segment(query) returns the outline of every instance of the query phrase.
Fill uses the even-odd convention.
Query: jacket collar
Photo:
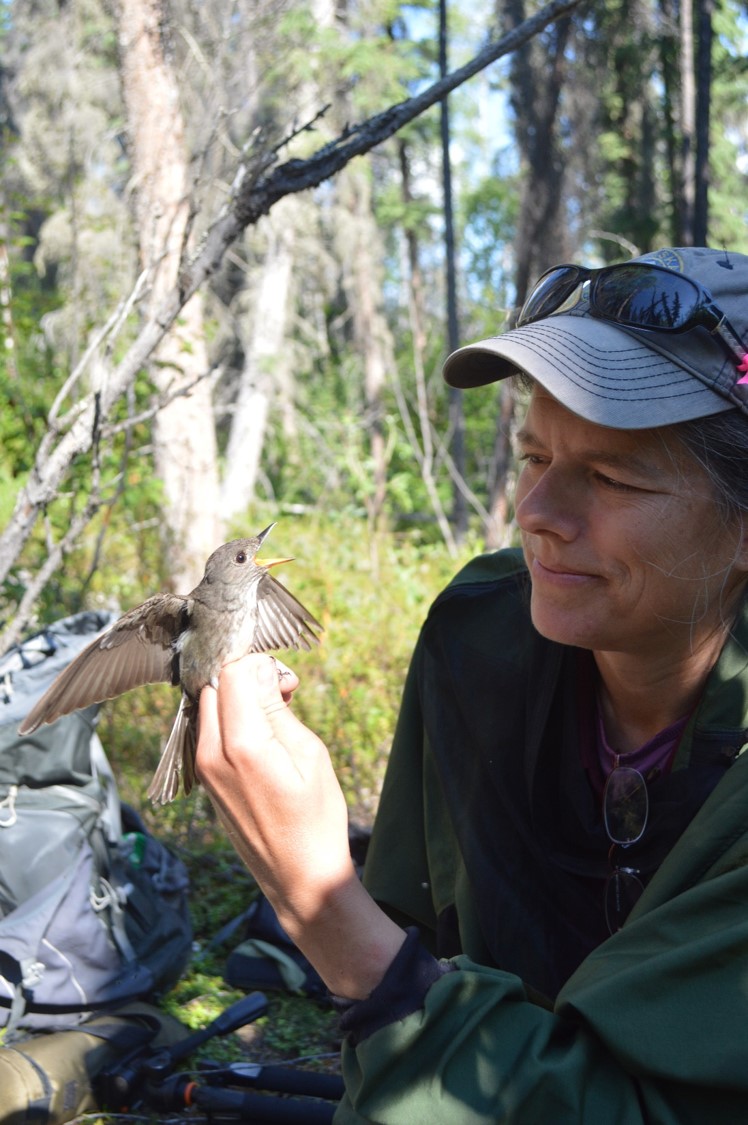
[[[702,697],[686,730],[673,767],[677,769],[694,761],[718,755],[729,761],[733,760],[745,749],[748,742],[748,593],[743,599],[736,622],[724,645],[717,662],[709,675]]]

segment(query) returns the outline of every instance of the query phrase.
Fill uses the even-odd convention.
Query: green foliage
[[[155,532],[161,524],[161,485],[152,474],[149,455],[145,452],[147,428],[139,426],[129,433],[123,432],[98,451],[101,496],[99,509],[69,555],[65,567],[55,574],[43,592],[38,611],[41,621],[75,612],[85,604],[118,608],[132,603],[136,591],[146,584],[156,587],[166,583],[167,569]],[[24,587],[27,573],[38,569],[48,553],[47,535],[59,538],[88,499],[91,485],[92,454],[77,459],[64,489],[45,511],[45,521],[37,526],[0,593],[0,617],[10,615]],[[0,509],[10,514],[17,490],[23,482],[30,466],[24,460],[33,446],[10,442],[5,455],[0,461]],[[31,426],[43,426],[49,403],[25,399]],[[98,560],[104,554],[111,562],[100,571]],[[150,391],[143,385],[141,392],[146,397]]]
[[[192,1058],[193,1067],[203,1060],[225,1064],[248,1059],[255,1064],[275,1061],[295,1061],[303,1054],[306,1069],[330,1069],[330,1060],[336,1060],[339,1042],[336,1026],[338,1017],[330,1010],[305,997],[268,991],[268,1012],[251,1024],[224,1038],[213,1038],[196,1051]],[[162,1007],[191,1030],[201,1030],[245,994],[227,987],[220,972],[213,974],[190,970],[177,985],[161,1002]]]
[[[495,334],[501,329],[507,313],[513,303],[508,290],[507,261],[515,235],[519,206],[517,176],[503,171],[501,154],[494,162],[489,174],[483,177],[463,193],[460,206],[462,235],[461,243],[465,262],[464,286],[469,296],[468,308],[475,311],[475,323],[466,326],[466,337]]]
[[[598,222],[587,221],[587,227],[599,226],[607,233],[600,246],[604,259],[621,257],[617,235],[643,251],[660,243],[679,244],[682,239],[682,180],[684,155],[689,145],[682,132],[684,88],[678,5],[667,8],[625,0],[598,6],[591,18],[584,18],[584,64],[575,74],[593,77],[596,106],[592,120],[596,133],[587,140],[577,134],[572,137],[577,153],[584,152],[588,192],[583,204],[587,215],[595,211]],[[709,171],[710,197],[708,243],[742,250],[745,245],[745,176],[737,165],[738,145],[745,152],[745,104],[744,27],[739,4],[727,3],[713,6],[714,40],[712,58]]]
[[[748,93],[748,68],[745,57],[745,22],[733,5],[721,4],[714,7],[713,77],[711,113],[711,139],[709,177],[709,244],[715,246],[725,246],[744,253],[748,252],[748,191],[748,165],[745,160],[748,149],[748,126],[745,110]]]
[[[305,1065],[312,1069],[316,1055],[322,1065],[326,1056],[336,1059],[339,1046],[339,1034],[337,1030],[337,1016],[326,1008],[317,1006],[311,1001],[281,994],[270,997],[271,1006],[263,1030],[263,1047],[272,1057],[285,1058],[298,1058],[300,1051],[305,1058]]]
[[[149,425],[142,423],[116,433],[93,454],[78,457],[56,500],[46,508],[44,524],[37,527],[0,594],[0,619],[11,615],[25,584],[25,575],[38,569],[48,553],[48,535],[59,538],[90,495],[94,455],[100,479],[100,510],[77,545],[66,569],[57,573],[44,592],[38,612],[42,620],[77,611],[85,597],[98,598],[100,604],[126,604],[142,577],[160,583],[165,577],[162,561],[154,554],[152,529],[160,522],[161,484],[152,477]],[[39,274],[25,256],[31,219],[29,212],[18,207],[8,217],[9,284],[13,348],[0,348],[0,395],[6,407],[0,412],[0,520],[4,525],[11,515],[19,489],[26,483],[38,448],[48,430],[50,409],[70,374],[64,354],[56,350],[41,327],[60,308],[63,292]],[[108,421],[115,428],[145,409],[153,391],[150,383],[144,375],[137,380],[129,398],[119,402]],[[112,569],[102,590],[98,585],[95,562],[105,543],[110,559],[119,558],[119,565]],[[70,396],[62,405],[62,414],[75,403]]]

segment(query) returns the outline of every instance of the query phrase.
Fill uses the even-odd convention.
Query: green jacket
[[[748,1122],[748,755],[741,756],[748,726],[748,610],[727,642],[679,747],[672,775],[650,785],[652,816],[636,866],[652,875],[644,894],[620,933],[607,938],[599,926],[600,889],[608,860],[596,802],[579,763],[579,708],[574,691],[583,655],[540,638],[530,626],[522,561],[516,552],[503,552],[471,562],[435,604],[422,632],[410,670],[365,878],[371,893],[402,921],[415,921],[436,953],[455,939],[463,951],[427,994],[423,1008],[343,1050],[347,1096],[335,1116],[337,1122],[430,1123],[515,1122],[527,1125]]]

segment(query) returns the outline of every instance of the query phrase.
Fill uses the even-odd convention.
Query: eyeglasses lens
[[[518,327],[561,311],[565,303],[577,288],[581,281],[589,275],[589,271],[581,267],[563,265],[550,270],[540,278],[523,307],[517,322]]]
[[[649,809],[649,799],[645,779],[639,771],[631,767],[617,766],[610,774],[605,785],[603,807],[605,828],[611,842],[625,847],[636,843],[642,836],[646,827]]]
[[[603,794],[603,813],[605,829],[611,844],[623,848],[633,845],[643,836],[647,825],[649,812],[649,800],[646,780],[636,768],[617,765],[608,776]],[[605,888],[605,917],[611,934],[618,931],[643,892],[643,885],[635,868],[617,865],[609,875]],[[612,861],[615,847],[611,847]]]
[[[643,885],[634,870],[623,868],[618,868],[613,871],[608,878],[605,889],[605,917],[611,935],[620,929],[631,911],[643,892]]]
[[[603,270],[592,279],[590,294],[591,307],[600,315],[621,324],[663,330],[681,329],[693,321],[700,303],[699,289],[688,279],[649,267],[632,265],[626,268]]]

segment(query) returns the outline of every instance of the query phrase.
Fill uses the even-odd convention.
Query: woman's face
[[[745,579],[748,554],[738,527],[726,526],[714,500],[713,486],[704,472],[674,440],[667,447],[659,430],[625,431],[606,428],[580,419],[536,384],[518,440],[522,469],[517,488],[516,515],[532,583],[532,620],[540,633],[553,640],[598,651],[645,653],[654,658],[695,649],[728,622]]]

